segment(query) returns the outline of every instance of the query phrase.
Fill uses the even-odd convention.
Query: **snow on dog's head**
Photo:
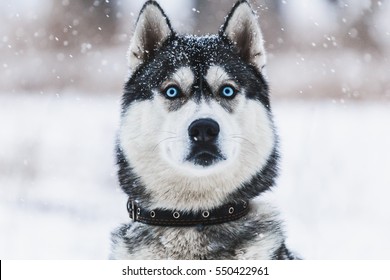
[[[119,177],[124,190],[136,200],[142,201],[151,207],[183,209],[190,210],[216,207],[226,200],[252,198],[271,185],[276,174],[276,141],[271,116],[267,85],[262,72],[265,65],[265,56],[261,32],[255,15],[246,1],[240,1],[233,8],[218,35],[197,37],[179,35],[174,32],[167,17],[155,1],[148,1],[141,10],[128,53],[131,76],[126,84],[123,99],[122,121],[119,135],[118,150]]]

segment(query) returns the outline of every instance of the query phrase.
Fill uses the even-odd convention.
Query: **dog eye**
[[[170,86],[166,88],[164,93],[167,98],[172,99],[177,98],[180,94],[180,90],[175,86]]]
[[[220,94],[222,97],[231,99],[236,95],[237,91],[231,86],[222,86],[220,90]]]

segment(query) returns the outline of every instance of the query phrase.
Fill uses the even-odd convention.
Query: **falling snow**
[[[106,259],[110,248],[110,232],[121,223],[128,221],[125,205],[126,197],[118,187],[114,157],[114,144],[120,116],[120,96],[127,71],[126,54],[131,29],[143,1],[93,1],[82,16],[75,11],[74,1],[63,0],[57,5],[48,0],[15,1],[0,3],[1,28],[0,35],[0,147],[0,259]],[[390,246],[388,241],[390,208],[388,203],[390,180],[389,170],[390,116],[389,104],[390,98],[390,54],[389,1],[296,1],[280,0],[278,17],[271,13],[275,8],[262,2],[256,7],[263,30],[268,57],[267,74],[271,89],[275,122],[280,132],[282,157],[281,176],[275,189],[266,196],[278,206],[285,221],[289,247],[309,259],[387,259]],[[216,31],[222,22],[228,6],[211,15],[194,1],[160,0],[172,20],[173,27],[181,31],[201,30],[207,33]],[[117,7],[104,10],[100,17],[93,16],[102,7]],[[206,26],[196,25],[196,18],[203,19]],[[88,26],[87,18],[95,23]]]

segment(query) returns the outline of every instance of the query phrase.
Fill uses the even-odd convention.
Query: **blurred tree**
[[[286,43],[289,39],[284,31],[283,32],[285,23],[282,12],[282,5],[281,0],[253,0],[252,3],[253,8],[258,12],[261,27],[264,37],[266,48],[269,52],[276,51],[286,46],[285,42]]]
[[[368,50],[376,52],[381,52],[381,47],[376,40],[371,32],[374,25],[375,18],[377,17],[380,5],[379,1],[369,0],[360,6],[359,11],[356,15],[351,14],[351,8],[352,2],[347,0],[326,0],[332,4],[337,15],[339,24],[340,27],[334,37],[340,38],[345,47],[363,50]]]
[[[237,0],[193,0],[196,11],[195,13],[195,32],[200,34],[215,33],[217,32],[219,28],[224,22],[224,18],[227,14],[229,10]]]
[[[117,27],[117,5],[120,0],[62,0],[62,1],[52,1],[52,10],[49,16],[49,32],[57,39],[53,40],[56,47],[63,46],[78,47],[84,43],[95,44],[110,43],[114,38]]]
[[[380,45],[374,37],[372,32],[372,28],[374,28],[374,21],[378,13],[379,9],[378,1],[371,0],[368,8],[364,9],[360,12],[358,17],[353,21],[346,31],[346,33],[349,35],[344,37],[344,41],[346,46],[350,48],[357,48],[365,50],[374,51],[372,52],[380,53],[382,50]]]

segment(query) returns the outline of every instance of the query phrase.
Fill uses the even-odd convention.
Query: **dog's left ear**
[[[237,49],[238,53],[244,61],[256,67],[261,73],[266,63],[265,52],[263,38],[261,30],[257,20],[257,18],[249,4],[246,0],[241,0],[235,4],[227,17],[225,22],[220,31],[220,36],[225,36],[234,44]]]

